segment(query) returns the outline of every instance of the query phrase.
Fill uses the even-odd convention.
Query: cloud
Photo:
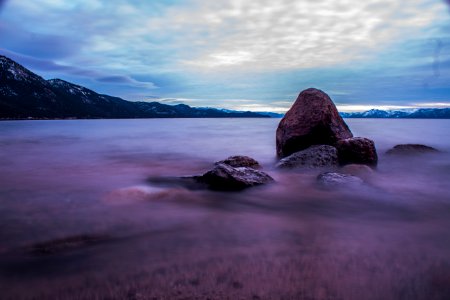
[[[89,79],[89,87],[112,95],[131,96],[138,101],[150,93],[162,98],[195,99],[190,104],[231,108],[241,104],[253,109],[264,109],[268,105],[278,110],[286,108],[286,104],[276,102],[293,101],[300,90],[313,86],[325,90],[340,104],[374,103],[384,101],[400,104],[427,99],[433,102],[444,101],[449,94],[448,49],[449,15],[446,8],[449,1],[421,0],[369,0],[365,1],[333,0],[270,1],[224,0],[154,0],[150,1],[122,0],[111,1],[101,0],[43,0],[39,1],[8,1],[2,12],[0,46],[18,55],[25,65],[63,79],[82,78]],[[447,24],[446,30],[437,29],[439,24]],[[442,47],[435,47],[438,38],[443,42]],[[424,88],[423,82],[431,78],[428,88]],[[248,103],[244,99],[256,99]]]
[[[288,0],[272,1],[219,0],[215,1],[195,1],[191,7],[174,8],[167,13],[168,24],[163,20],[153,20],[150,27],[171,29],[178,38],[179,44],[188,44],[191,40],[191,55],[180,60],[187,66],[205,70],[212,70],[230,68],[273,70],[282,69],[300,69],[319,67],[327,67],[368,58],[385,47],[408,35],[421,30],[435,21],[442,6],[425,0],[410,0],[406,6],[403,1],[381,0],[355,1],[337,0],[314,0],[292,1]]]
[[[6,0],[0,0],[0,13],[3,7],[6,3]]]
[[[125,84],[130,84],[139,87],[153,89],[158,87],[153,83],[151,82],[144,82],[138,81],[128,76],[112,75],[114,76],[107,76],[96,78],[97,81],[102,82],[108,83]]]
[[[0,48],[0,54],[8,57],[31,69],[36,70],[43,71],[47,73],[64,72],[64,73],[81,77],[85,77],[98,82],[105,83],[111,83],[132,86],[139,88],[154,89],[158,87],[154,83],[135,80],[129,76],[119,75],[106,75],[102,72],[68,65],[62,65],[50,60],[41,59],[19,54]]]
[[[8,49],[12,51],[26,55],[31,55],[38,58],[49,58],[56,59],[70,56],[78,52],[79,48],[79,44],[67,37],[61,35],[51,34],[45,34],[28,31],[22,28],[17,24],[11,25],[5,22],[0,22],[0,47]]]
[[[249,72],[269,70],[301,69],[334,66],[374,57],[380,50],[405,37],[418,32],[441,17],[442,3],[428,0],[410,0],[406,6],[403,0],[375,0],[359,1],[337,0],[304,0],[300,1],[282,0],[276,1],[218,0],[214,1],[190,0],[180,3],[172,1],[152,1],[148,2],[126,1],[88,1],[82,0],[74,2],[45,0],[37,2],[12,2],[11,8],[19,12],[18,17],[32,23],[43,22],[38,19],[45,15],[46,23],[38,25],[40,29],[59,28],[77,44],[82,45],[78,53],[88,55],[116,70],[124,70],[132,68],[134,72],[146,72],[149,66],[160,72],[235,70]],[[57,38],[53,43],[58,47],[59,43]]]
[[[430,102],[414,103],[415,108],[416,107],[427,108],[450,108],[450,101],[448,102]]]
[[[38,58],[22,54],[16,53],[12,51],[0,48],[0,54],[8,57],[30,69],[41,71],[61,71],[75,74],[83,76],[94,76],[95,72],[90,71],[81,69],[81,68],[58,64],[51,60]]]

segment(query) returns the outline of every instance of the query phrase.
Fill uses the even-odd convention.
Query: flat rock
[[[332,172],[326,172],[318,175],[317,180],[320,186],[327,189],[340,188],[349,187],[353,187],[358,186],[363,184],[363,180],[359,177],[347,174],[338,173]]]
[[[232,191],[238,191],[246,188],[269,183],[274,181],[272,177],[261,171],[248,167],[239,167],[235,168],[223,163],[219,163],[211,170],[200,176],[196,177],[196,180],[207,185],[211,190]]]
[[[278,157],[285,157],[314,145],[335,145],[337,141],[349,138],[353,136],[347,125],[339,114],[336,107],[328,95],[320,90],[311,88],[301,92],[293,105],[279,123],[276,133],[276,148]]]
[[[376,166],[378,161],[378,157],[374,142],[368,138],[358,137],[354,137],[350,138],[341,140],[336,143],[336,147],[338,152],[339,162],[341,165],[350,164],[363,164],[372,166]]]
[[[338,157],[336,148],[332,146],[328,145],[316,145],[310,147],[306,149],[292,154],[280,160],[276,167],[281,168],[288,169],[295,168],[316,168],[333,167],[338,164]]]
[[[259,163],[254,159],[250,157],[246,156],[236,155],[238,156],[231,156],[224,160],[216,162],[215,164],[224,164],[228,165],[232,167],[247,167],[256,169],[261,167]]]
[[[390,149],[386,152],[386,154],[391,155],[412,155],[430,153],[436,153],[440,151],[432,147],[420,144],[399,144]]]

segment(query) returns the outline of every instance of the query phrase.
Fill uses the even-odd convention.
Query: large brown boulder
[[[336,147],[338,151],[339,162],[341,165],[352,164],[363,164],[371,166],[376,166],[378,161],[377,153],[374,142],[369,139],[361,137],[355,137],[346,139],[337,142]]]
[[[276,136],[276,141],[277,155],[280,157],[285,157],[291,154],[307,148],[313,145],[319,145],[323,144],[330,145],[335,145],[337,141],[348,138],[353,136],[347,125],[339,114],[334,104],[328,95],[320,90],[311,88],[301,92],[293,105],[280,122],[277,129]]]

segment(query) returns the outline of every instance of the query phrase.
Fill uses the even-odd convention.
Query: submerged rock
[[[340,171],[341,173],[348,174],[352,175],[357,176],[372,174],[374,173],[374,170],[367,166],[368,165],[358,164],[349,164],[344,166],[340,169]]]
[[[265,184],[274,181],[272,177],[265,173],[256,169],[261,166],[258,162],[252,158],[247,156],[231,156],[224,160],[216,162],[214,168],[202,175],[177,177],[149,177],[147,181],[153,185],[164,187],[182,187],[191,190],[199,190],[208,189],[226,191],[235,191],[242,190],[249,187]]]
[[[440,151],[432,147],[420,144],[400,144],[395,146],[386,152],[386,154],[391,155],[412,155],[419,154],[432,153],[436,153]]]
[[[181,187],[190,190],[198,190],[205,189],[205,186],[197,179],[202,176],[155,176],[147,178],[147,182],[155,186],[166,188],[176,188]]]
[[[276,136],[276,148],[278,157],[284,157],[314,145],[334,145],[339,140],[346,139],[353,136],[347,125],[339,114],[334,104],[328,95],[320,90],[311,88],[301,92],[293,105],[280,122],[277,129]]]
[[[254,159],[250,157],[246,156],[242,156],[238,155],[239,156],[231,156],[224,160],[216,162],[215,164],[224,164],[228,165],[232,167],[247,167],[256,169],[261,167],[259,163]]]
[[[364,180],[364,181],[369,182],[373,179],[373,174],[374,176],[375,172],[373,169],[366,165],[360,164],[350,164],[343,166],[339,171],[340,173],[347,174],[359,177]]]
[[[351,187],[358,186],[363,184],[363,180],[359,177],[347,174],[338,173],[332,172],[326,172],[319,175],[318,174],[317,180],[320,186],[328,189],[346,187]]]
[[[332,167],[338,165],[338,157],[336,148],[332,146],[328,145],[316,145],[290,155],[280,160],[276,167],[281,168],[315,168]]]
[[[274,181],[269,175],[261,171],[248,167],[239,167],[235,168],[223,163],[219,163],[211,170],[200,176],[196,177],[197,181],[204,183],[211,189],[215,190],[230,191],[235,191],[242,190],[249,187],[265,184]]]
[[[108,235],[77,235],[64,238],[52,240],[40,243],[35,244],[28,248],[28,253],[35,255],[47,255],[59,253],[68,251],[97,244],[111,239]]]
[[[341,165],[350,164],[363,164],[372,166],[376,166],[378,161],[377,153],[374,142],[369,139],[361,137],[355,137],[341,140],[336,143],[336,147],[338,151],[339,162]]]

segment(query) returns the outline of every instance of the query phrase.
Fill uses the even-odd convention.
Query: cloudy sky
[[[276,0],[214,0],[153,0],[149,1],[127,0],[38,0],[0,0],[0,53],[14,59],[47,79],[58,77],[85,86],[99,92],[122,97],[129,100],[152,101],[259,111],[285,111],[295,99],[299,91],[309,87],[317,87],[327,92],[343,111],[362,110],[370,108],[450,107],[450,1],[438,0]]]

